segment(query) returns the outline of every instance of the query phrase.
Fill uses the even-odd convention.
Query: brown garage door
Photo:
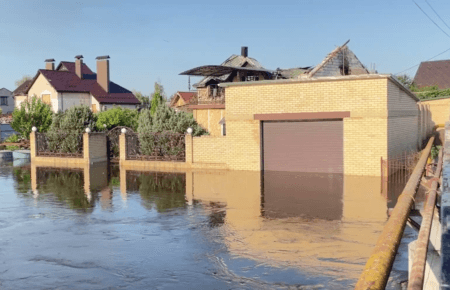
[[[343,120],[328,120],[326,121],[307,121],[263,122],[263,165],[265,171],[315,172],[328,173],[343,173]]]

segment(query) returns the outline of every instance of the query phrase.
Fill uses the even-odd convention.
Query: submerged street
[[[373,177],[359,177],[328,174],[312,174],[267,172],[263,178],[256,172],[212,171],[173,173],[125,171],[104,164],[88,170],[74,169],[36,168],[36,178],[29,165],[19,167],[1,166],[0,243],[0,283],[2,289],[167,289],[323,289],[348,289],[355,284],[387,219],[388,200],[380,194],[380,179]],[[402,276],[407,269],[407,258],[399,256],[391,276]]]

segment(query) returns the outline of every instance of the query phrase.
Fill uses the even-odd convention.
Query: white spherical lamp
[[[192,134],[193,130],[190,126],[188,129],[187,127],[187,132],[188,134]]]
[[[127,131],[126,128],[122,128],[121,131],[124,135]]]
[[[33,132],[37,132],[37,128],[34,126],[33,125],[32,130]]]
[[[86,133],[90,133],[91,131],[91,129],[90,128],[86,128],[85,131]]]

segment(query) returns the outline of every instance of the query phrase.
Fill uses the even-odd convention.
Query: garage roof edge
[[[395,84],[412,98],[419,103],[420,100],[417,96],[402,84],[391,74],[364,74],[362,75],[336,76],[334,77],[317,77],[298,79],[269,80],[256,81],[248,82],[233,82],[217,84],[221,87],[225,87],[246,86],[260,85],[281,84],[287,84],[309,82],[315,82],[338,81],[363,80],[368,79],[383,79],[383,78],[391,80]]]

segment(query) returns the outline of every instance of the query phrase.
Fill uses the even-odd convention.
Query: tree
[[[22,102],[20,108],[15,108],[12,114],[12,118],[11,127],[17,132],[24,138],[28,139],[31,132],[32,127],[36,126],[39,132],[46,132],[50,127],[52,123],[52,119],[53,113],[50,106],[46,104],[40,99],[35,96],[31,96],[31,100]]]
[[[140,102],[140,107],[144,109],[149,108],[150,104],[150,100],[149,96],[145,96],[139,91],[134,90],[132,91],[134,95]]]
[[[413,84],[413,80],[409,75],[405,74],[397,76],[397,78],[405,87],[410,88]]]
[[[16,88],[18,87],[25,82],[29,80],[32,80],[32,77],[29,75],[23,75],[25,76],[21,76],[23,77],[15,81]]]
[[[105,124],[107,129],[111,129],[118,126],[126,126],[136,130],[138,122],[138,111],[134,109],[129,109],[118,106],[112,109],[98,113],[98,118],[96,124],[97,130],[103,130]]]
[[[151,114],[154,115],[158,107],[159,106],[164,103],[166,98],[163,86],[158,82],[155,82],[155,90],[153,94],[151,96]]]

